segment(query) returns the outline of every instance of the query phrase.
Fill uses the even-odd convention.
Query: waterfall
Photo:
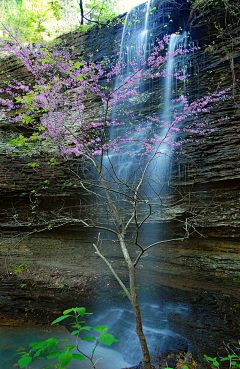
[[[124,126],[111,126],[109,134],[109,138],[111,142],[118,137],[124,137],[125,131],[129,130],[132,141],[121,144],[122,150],[116,153],[110,153],[104,156],[103,164],[107,172],[107,176],[112,185],[117,182],[130,183],[135,183],[139,178],[141,174],[140,165],[146,163],[146,158],[140,156],[141,145],[138,142],[142,140],[153,130],[162,137],[166,135],[167,129],[158,127],[152,122],[147,120],[145,115],[145,123],[141,115],[141,111],[145,109],[154,92],[150,83],[147,81],[142,83],[138,94],[127,99],[113,107],[111,119],[124,122]],[[132,9],[127,15],[122,35],[120,51],[120,56],[122,63],[126,65],[122,70],[121,80],[116,80],[114,90],[118,89],[121,85],[129,76],[131,72],[131,63],[136,60],[140,68],[141,60],[138,54],[138,50],[141,49],[141,57],[146,60],[150,47],[149,35],[151,30],[149,24],[149,14],[151,14],[151,0],[147,3]],[[175,78],[172,76],[179,66],[172,55],[180,44],[185,44],[186,34],[181,35],[177,34],[172,34],[170,38],[167,52],[170,55],[166,64],[166,74],[163,85],[163,106],[157,113],[158,117],[163,120],[166,124],[171,124],[173,114],[179,107],[171,101],[175,96],[172,92]],[[169,161],[170,155],[168,145],[164,142],[160,146],[160,151],[149,167],[146,177],[148,182],[145,189],[145,193],[149,197],[165,192],[167,185],[169,174],[166,174],[166,168],[169,168]],[[135,121],[131,121],[131,114],[126,117],[121,112],[125,107],[135,112]],[[139,133],[135,128],[139,122],[145,128]],[[145,15],[143,21],[139,23],[139,19],[144,11]]]
[[[186,33],[185,31],[182,35],[176,34],[172,34],[170,38],[168,49],[168,53],[170,56],[168,59],[166,69],[166,76],[164,79],[164,96],[163,115],[162,117],[165,122],[165,123],[170,124],[172,119],[172,115],[173,109],[177,107],[171,101],[173,97],[172,91],[173,87],[173,78],[175,66],[175,59],[172,55],[177,48],[180,43],[185,45],[186,41]]]
[[[130,64],[136,59],[138,60],[138,67],[140,67],[140,59],[138,56],[138,51],[141,50],[143,58],[146,59],[147,47],[148,21],[151,1],[151,0],[148,0],[148,2],[142,6],[135,7],[127,14],[122,35],[119,58],[121,59],[122,64],[126,64],[126,68],[122,70],[121,80],[116,80],[114,91],[122,84],[122,80],[126,80],[129,76],[131,72],[131,68]],[[131,155],[126,155],[126,153],[130,154],[134,151],[135,157],[139,151],[139,145],[129,144],[123,144],[124,148],[124,153],[110,154],[104,157],[104,165],[110,175],[111,179],[115,180],[114,175],[111,170],[111,166],[114,166],[118,179],[125,181],[129,181],[129,173],[133,170],[136,163],[136,158]],[[118,128],[113,126],[110,129],[109,137],[112,142],[117,137],[124,135],[124,129],[122,127]],[[123,118],[126,124],[126,117],[121,116],[119,106],[113,107],[112,116],[111,115],[112,120],[117,119],[121,120]],[[133,131],[132,135],[133,141],[136,137],[137,140],[144,138],[144,137]],[[140,22],[139,20],[142,16],[143,11],[145,14],[144,21]],[[142,86],[142,89],[146,89],[146,86]]]
[[[127,67],[129,67],[129,63],[136,57],[136,52],[139,47],[143,47],[144,54],[146,53],[147,33],[148,29],[147,28],[148,24],[149,12],[151,0],[148,0],[145,5],[143,10],[139,7],[135,7],[128,13],[126,18],[122,35],[120,50],[120,58],[127,62]],[[139,23],[139,19],[143,11],[145,12],[145,17],[143,23]],[[124,76],[127,77],[129,70],[128,68]],[[118,83],[116,83],[115,87],[118,87]]]
[[[179,58],[174,57],[173,54],[180,45],[184,45],[186,49],[186,44],[187,36],[185,31],[182,35],[173,33],[170,37],[167,53],[168,53],[169,57],[166,64],[166,75],[163,80],[163,108],[160,117],[166,125],[171,125],[174,113],[183,107],[182,101],[177,103],[173,100],[176,96],[177,84],[177,79],[176,84],[174,87],[175,76],[174,75],[180,67],[184,76],[186,73],[185,68],[182,64],[183,59],[179,64]],[[164,139],[159,150],[160,152],[152,166],[150,167],[151,173],[151,178],[153,183],[151,187],[157,195],[159,193],[166,195],[168,191],[171,175],[171,165],[170,161],[171,157],[171,149],[167,143],[167,139]],[[165,126],[157,130],[157,134],[164,138],[167,136],[168,128]]]
[[[175,112],[182,108],[181,103],[174,103],[173,99],[177,97],[178,84],[174,85],[175,78],[174,74],[183,68],[180,61],[172,56],[180,44],[186,46],[186,33],[180,34],[171,34],[167,51],[169,56],[165,66],[165,77],[161,79],[162,84],[157,90],[162,90],[162,98],[164,99],[157,104],[155,104],[154,96],[156,85],[152,85],[148,80],[139,87],[139,93],[136,96],[131,96],[122,103],[120,101],[111,111],[111,119],[119,122],[124,121],[124,126],[110,126],[109,137],[110,141],[125,135],[125,130],[129,130],[132,142],[121,143],[122,151],[106,154],[103,159],[103,171],[105,171],[106,182],[112,191],[118,208],[123,214],[123,220],[128,214],[128,197],[123,197],[129,193],[131,186],[134,188],[142,173],[142,169],[148,159],[140,155],[140,145],[134,142],[143,139],[149,131],[151,136],[153,130],[158,135],[165,138],[168,129],[146,118],[148,109],[151,109],[151,99],[154,100],[154,104],[159,106],[154,115],[167,124],[171,124]],[[130,62],[136,61],[141,66],[141,58],[138,57],[138,49],[141,48],[143,59],[148,57],[152,45],[149,36],[151,32],[149,24],[149,16],[151,12],[151,0],[144,4],[131,10],[127,15],[121,40],[120,57],[123,63],[126,63],[126,68],[122,68],[122,81],[126,80],[131,72]],[[169,327],[168,314],[170,309],[171,312],[178,311],[178,307],[172,305],[168,308],[158,305],[158,300],[155,305],[147,304],[145,299],[141,306],[143,326],[150,352],[153,352],[156,346],[159,353],[168,354],[170,349],[172,352],[186,352],[188,350],[188,344],[184,338],[177,335]],[[156,204],[152,206],[152,212],[161,219],[161,209],[159,205],[159,198],[166,194],[170,182],[171,163],[170,163],[171,152],[166,142],[162,143],[159,152],[151,162],[145,175],[146,179],[142,187],[143,189],[139,196]],[[113,310],[106,312],[97,319],[104,322],[106,320],[109,329],[117,337],[121,337],[121,342],[118,349],[123,354],[123,359],[133,364],[141,359],[141,352],[135,331],[133,313],[125,308]],[[143,245],[160,241],[164,237],[161,226],[155,219],[150,237],[142,226],[140,238]],[[121,110],[134,110],[137,121],[132,118],[131,114],[126,117]],[[149,128],[140,132],[134,129],[138,122],[143,127]],[[144,9],[144,21],[139,24],[137,21]],[[116,80],[114,90],[121,86],[121,80]],[[141,205],[145,211],[145,203],[138,205],[138,213]],[[153,201],[156,197],[158,201]]]
[[[156,355],[160,353],[167,356],[170,353],[179,352],[180,349],[187,352],[189,348],[189,344],[185,338],[170,329],[168,319],[168,315],[170,312],[176,314],[183,314],[189,310],[181,304],[177,305],[170,304],[160,305],[152,303],[142,303],[143,323],[143,328],[149,348],[151,353]],[[136,364],[142,359],[142,354],[135,328],[134,316],[132,311],[125,307],[119,308],[114,307],[101,313],[95,318],[91,319],[91,324],[96,324],[100,321],[107,325],[109,333],[111,332],[115,337],[121,339],[119,342],[114,344],[114,350],[120,352],[124,360],[131,364]]]

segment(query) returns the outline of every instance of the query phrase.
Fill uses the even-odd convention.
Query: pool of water
[[[14,364],[16,364],[21,355],[13,356],[16,354],[16,350],[20,347],[26,348],[27,352],[29,348],[29,343],[42,340],[53,337],[58,339],[69,338],[69,343],[64,343],[75,345],[75,339],[67,331],[63,326],[49,327],[36,327],[26,326],[20,327],[0,326],[0,369],[12,369]],[[103,347],[98,346],[95,355],[95,360],[100,359],[97,364],[97,369],[105,369],[124,368],[130,365],[127,362],[123,360],[122,355],[118,352],[111,348]],[[92,366],[89,361],[79,361],[74,360],[66,367],[69,369],[90,369]],[[46,365],[54,362],[52,359],[45,362],[40,360],[30,364],[31,369],[38,369],[42,368]],[[90,355],[92,348],[92,344],[84,341],[81,347],[83,352]]]
[[[95,360],[100,359],[97,364],[97,369],[119,369],[124,368],[138,364],[141,360],[142,354],[136,333],[133,313],[130,308],[123,307],[114,307],[102,310],[90,317],[88,324],[91,326],[102,324],[108,326],[108,332],[114,335],[120,341],[115,343],[110,347],[99,344],[94,355]],[[148,344],[151,353],[160,353],[166,356],[169,352],[186,352],[190,350],[189,344],[186,339],[173,331],[169,328],[168,317],[169,312],[184,313],[185,306],[169,304],[160,305],[156,304],[146,303],[142,304],[143,322],[143,327]],[[29,343],[42,340],[53,337],[59,339],[70,339],[65,345],[75,345],[75,337],[71,336],[64,326],[52,326],[48,327],[36,326],[24,326],[20,327],[4,326],[0,326],[0,355],[1,369],[11,369],[20,356],[15,356],[17,348],[22,347],[29,351]],[[74,360],[66,367],[69,369],[90,369],[92,364],[88,361],[78,361]],[[90,355],[93,347],[93,343],[81,341],[80,348],[84,353]],[[30,365],[31,369],[40,369],[54,361],[54,360],[46,362],[37,361]]]

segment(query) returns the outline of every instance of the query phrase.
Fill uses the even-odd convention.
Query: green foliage
[[[217,360],[217,357],[214,358],[210,357],[206,356],[208,355],[204,355],[204,358],[209,361],[210,361],[213,366],[219,367],[219,364]]]
[[[49,165],[54,165],[58,164],[55,158],[51,158],[47,163]]]
[[[127,295],[125,291],[124,290],[120,290],[122,291],[117,292],[118,295],[123,297],[127,297]],[[130,288],[127,288],[127,289],[130,294]]]
[[[31,149],[31,147],[28,142],[27,138],[26,138],[22,135],[20,134],[18,138],[13,139],[8,142],[11,146],[16,147],[21,150],[22,149]]]
[[[208,12],[212,9],[226,10],[230,11],[233,15],[236,15],[235,9],[239,4],[238,0],[188,0],[188,2],[192,3],[192,9],[196,9],[200,10],[200,8],[204,7],[206,11],[207,12]]]
[[[123,297],[127,297],[127,295],[125,291],[123,290],[117,292],[118,295]],[[138,285],[136,285],[136,290],[139,290],[140,286]],[[127,288],[127,289],[130,294],[130,288]]]
[[[229,368],[231,369],[235,369],[240,368],[240,355],[236,355],[236,354],[231,355],[229,354],[228,356],[218,359],[215,357],[213,358],[206,355],[204,355],[204,358],[208,361],[214,366],[220,368],[221,366],[221,362],[229,361]]]
[[[16,274],[21,273],[24,271],[26,271],[28,269],[28,265],[26,263],[22,262],[15,262],[15,266],[13,263],[9,263],[8,266],[11,271],[11,275],[12,273],[16,275]],[[18,214],[15,214],[14,217],[17,218],[18,218]],[[24,287],[27,285],[23,285],[20,287]]]
[[[228,353],[228,355],[224,357],[219,358],[215,357],[213,358],[209,356],[205,355],[204,356],[205,359],[209,362],[210,362],[212,366],[219,368],[219,369],[223,367],[221,364],[224,362],[228,362],[228,368],[231,369],[236,369],[240,368],[240,357],[239,348],[232,344],[228,345],[226,345],[226,349]]]
[[[59,17],[57,3],[56,1],[49,2],[46,0],[23,0],[19,1],[11,0],[2,0],[0,3],[0,20],[2,24],[2,31],[4,39],[9,37],[6,28],[11,32],[11,34],[18,37],[20,41],[35,42],[40,42],[48,38],[56,36],[53,28],[51,24],[55,22]]]
[[[25,263],[21,262],[16,262],[16,267],[14,271],[14,274],[17,274],[22,272],[28,269],[28,267]]]
[[[8,39],[10,31],[11,36],[16,37],[22,42],[38,43],[44,41],[49,41],[64,33],[72,31],[79,28],[83,31],[87,30],[89,26],[95,23],[111,22],[113,18],[117,16],[120,12],[117,5],[117,0],[83,0],[83,4],[85,19],[83,25],[79,26],[79,20],[80,10],[79,1],[75,0],[0,0],[0,34],[3,38]]]
[[[86,16],[90,21],[93,20],[99,23],[103,23],[107,21],[111,22],[113,18],[117,16],[119,13],[118,6],[118,2],[115,0],[88,0],[85,5],[86,11],[85,10]]]
[[[236,275],[238,276],[235,276],[232,278],[233,282],[238,282],[239,284],[240,280],[240,275]]]
[[[205,51],[210,52],[216,51],[218,48],[224,50],[225,48],[225,54],[230,64],[230,68],[232,76],[232,85],[233,97],[236,92],[236,73],[234,65],[234,59],[235,49],[238,49],[239,26],[240,12],[240,0],[188,0],[191,4],[191,11],[190,16],[192,23],[202,23],[202,21],[214,27],[216,32],[215,37],[221,39],[221,42],[215,42],[215,39],[208,46]]]
[[[230,33],[238,32],[238,28],[240,11],[240,0],[188,0],[189,3],[191,3],[191,15],[192,19],[197,18],[198,15],[204,16],[208,20],[212,19],[212,23],[215,27],[221,34],[227,31],[227,33],[232,32]],[[229,53],[228,48],[226,53]]]
[[[76,335],[76,345],[64,345],[61,347],[58,346],[60,342],[68,342],[68,339],[59,339],[52,338],[36,342],[31,342],[29,345],[31,348],[29,352],[23,351],[24,349],[17,350],[21,357],[18,361],[18,366],[22,369],[26,367],[30,363],[37,360],[42,360],[57,359],[57,363],[49,366],[44,366],[44,369],[51,368],[49,367],[62,369],[66,368],[71,362],[73,360],[83,361],[87,359],[91,361],[93,368],[95,368],[95,364],[93,362],[93,356],[97,346],[100,343],[110,346],[113,342],[117,342],[113,335],[106,333],[107,329],[106,325],[100,325],[92,327],[84,325],[86,322],[82,320],[83,316],[93,314],[91,313],[86,313],[86,309],[83,307],[76,307],[63,311],[63,315],[54,320],[51,324],[59,323],[68,318],[72,318],[72,322],[68,324],[73,328],[71,335]],[[79,340],[86,341],[95,341],[91,356],[88,356],[79,350]],[[91,329],[100,335],[97,337],[87,335],[81,336],[83,331],[90,331]],[[80,354],[75,354],[71,352],[73,349],[77,349]]]

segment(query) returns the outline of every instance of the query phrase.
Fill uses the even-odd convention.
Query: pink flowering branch
[[[228,99],[228,91],[216,91],[212,94],[197,100],[189,104],[185,96],[181,96],[172,103],[181,103],[183,108],[173,114],[171,123],[168,123],[157,117],[148,117],[146,122],[140,121],[132,112],[123,111],[127,119],[110,119],[112,108],[138,94],[139,88],[144,80],[163,77],[167,77],[167,72],[163,67],[159,73],[159,68],[165,64],[169,57],[186,54],[190,51],[180,46],[171,55],[167,53],[163,55],[163,51],[169,41],[169,36],[165,36],[163,40],[158,40],[151,55],[145,61],[140,49],[137,54],[141,61],[140,67],[137,59],[130,62],[131,74],[123,80],[124,71],[128,66],[121,62],[121,56],[116,64],[108,67],[111,71],[105,71],[102,66],[93,62],[90,57],[88,63],[84,60],[75,62],[71,60],[71,52],[43,45],[34,45],[33,50],[27,47],[23,47],[16,39],[6,43],[1,42],[1,50],[15,55],[24,65],[35,81],[34,87],[14,80],[6,88],[1,88],[0,93],[10,97],[0,99],[2,115],[11,122],[17,122],[21,125],[27,125],[40,134],[38,144],[54,143],[64,158],[71,156],[101,156],[101,161],[105,153],[111,153],[121,152],[127,155],[150,155],[156,151],[160,144],[164,146],[168,145],[172,147],[181,145],[185,142],[176,138],[181,133],[202,136],[207,135],[212,132],[211,122],[203,118],[204,114],[208,114],[213,105],[224,99]],[[84,100],[88,95],[101,99],[104,109],[103,120],[96,122],[86,122],[84,116]],[[107,137],[107,132],[110,126],[128,126],[128,119],[132,122],[132,127],[110,142]],[[162,134],[150,133],[152,124],[162,131]],[[134,152],[128,152],[127,146],[132,143],[139,148]],[[180,80],[186,78],[180,70],[173,77]],[[118,87],[110,89],[113,82],[117,77],[119,81]],[[7,114],[6,109],[16,110],[16,114]],[[100,82],[104,79],[108,85],[104,88]],[[193,140],[187,138],[188,142]]]

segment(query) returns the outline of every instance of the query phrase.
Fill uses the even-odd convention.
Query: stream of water
[[[88,322],[92,326],[102,324],[107,325],[109,333],[113,334],[120,341],[109,347],[100,344],[97,349],[95,355],[95,359],[101,358],[98,363],[97,369],[116,369],[125,368],[140,362],[142,355],[137,336],[135,332],[135,326],[133,312],[129,309],[125,307],[117,308],[113,307],[98,313],[91,317]],[[169,312],[182,313],[186,310],[185,306],[169,304],[162,305],[156,304],[142,303],[143,321],[143,327],[151,354],[160,353],[164,355],[168,354],[171,346],[171,352],[189,352],[189,343],[182,337],[174,332],[170,329],[167,317]],[[59,339],[69,339],[66,345],[75,345],[75,338],[68,333],[64,327],[58,326],[48,327],[34,326],[14,327],[0,326],[0,357],[1,369],[11,369],[20,357],[16,356],[16,350],[21,347],[29,350],[29,343],[39,341],[53,337]],[[68,369],[90,369],[91,365],[88,361],[80,362],[73,360]],[[85,342],[81,342],[80,346],[84,353],[90,354],[93,347],[92,343]],[[41,361],[35,361],[30,365],[32,369],[40,369],[45,365],[53,363],[54,359],[45,363]],[[77,350],[73,350],[72,353],[77,353]]]
[[[162,101],[156,114],[158,118],[165,122],[162,126],[147,118],[146,110],[151,117],[151,105],[149,101],[154,93],[153,87],[150,80],[146,79],[142,81],[137,95],[125,99],[123,103],[117,104],[112,111],[112,120],[116,120],[120,122],[124,122],[124,125],[110,127],[109,138],[112,142],[119,137],[131,137],[130,142],[120,143],[122,151],[106,154],[103,161],[103,165],[105,169],[105,176],[108,182],[108,186],[112,188],[116,187],[116,192],[124,193],[129,190],[128,184],[136,186],[150,157],[142,155],[142,147],[141,142],[148,137],[148,131],[153,136],[153,132],[160,137],[162,137],[162,142],[155,156],[148,167],[142,187],[145,198],[149,201],[161,196],[166,192],[169,185],[169,181],[171,169],[170,161],[171,155],[171,149],[167,144],[167,134],[168,130],[167,125],[171,124],[175,110],[181,108],[181,102],[178,106],[172,100],[177,97],[176,89],[177,91],[176,79],[173,74],[182,69],[184,75],[184,56],[180,58],[173,57],[172,55],[180,45],[186,48],[186,32],[180,34],[172,34],[169,41],[167,53],[170,54],[165,66],[166,76],[158,81],[162,86]],[[121,80],[116,79],[115,89],[119,89],[123,83],[133,74],[133,69],[132,64],[137,65],[140,70],[142,60],[146,60],[153,50],[153,45],[150,41],[149,35],[151,31],[151,25],[149,19],[153,5],[153,0],[148,0],[143,9],[143,6],[134,8],[127,14],[122,36],[119,59],[126,66],[122,68]],[[138,22],[142,12],[146,13],[143,20]],[[126,110],[130,110],[131,114],[124,115]],[[159,4],[164,4],[161,0]],[[145,111],[144,115],[141,111]]]

